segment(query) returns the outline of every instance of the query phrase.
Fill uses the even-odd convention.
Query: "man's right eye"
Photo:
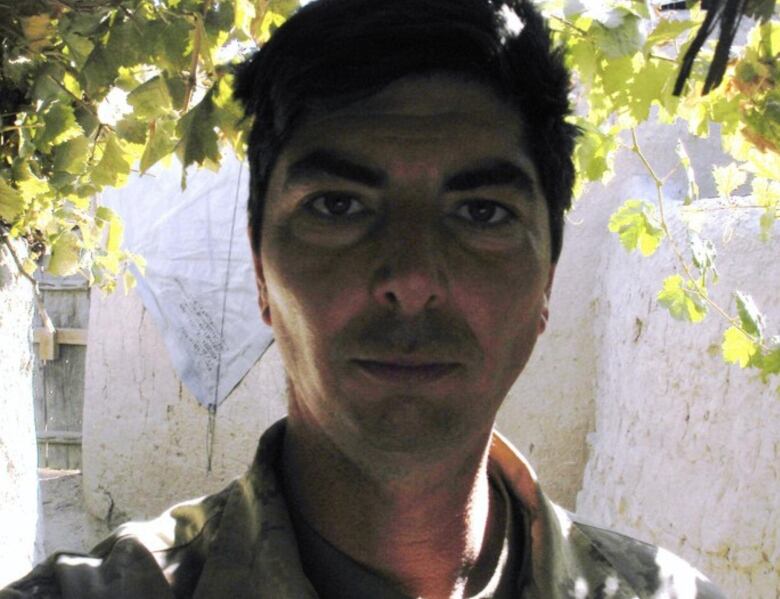
[[[367,208],[353,196],[347,194],[337,193],[325,193],[313,197],[306,202],[306,208],[310,211],[319,216],[333,219],[338,218],[355,216],[367,212]]]

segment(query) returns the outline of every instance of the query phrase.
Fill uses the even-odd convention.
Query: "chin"
[[[441,450],[462,444],[472,428],[469,424],[472,419],[461,411],[454,409],[452,404],[446,401],[405,395],[388,397],[373,403],[368,411],[365,405],[360,406],[352,418],[354,429],[361,438],[360,442],[384,452],[405,453],[414,454],[423,460],[426,453],[431,454]]]

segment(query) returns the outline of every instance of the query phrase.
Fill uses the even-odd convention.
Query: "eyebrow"
[[[374,188],[380,188],[386,185],[388,176],[385,172],[358,163],[343,155],[329,150],[315,149],[288,166],[285,187],[304,183],[324,176],[343,179]],[[491,186],[511,186],[522,192],[527,193],[533,190],[532,179],[523,168],[507,160],[495,159],[475,168],[465,170],[457,173],[447,179],[442,189],[447,192],[457,192],[468,191]]]
[[[380,188],[386,184],[387,176],[384,172],[359,164],[342,155],[327,150],[314,150],[288,166],[285,187],[306,182],[310,180],[326,176],[343,179],[374,188]]]
[[[522,192],[529,192],[533,190],[533,184],[531,178],[525,169],[511,162],[498,159],[489,162],[479,167],[459,172],[448,179],[444,185],[444,191],[468,191],[484,187],[497,186],[511,186]]]

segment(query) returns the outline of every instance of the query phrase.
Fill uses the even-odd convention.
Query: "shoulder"
[[[575,514],[572,518],[574,527],[586,540],[589,547],[589,556],[592,561],[608,565],[620,579],[625,580],[638,597],[695,597],[699,599],[726,599],[725,595],[704,575],[682,558],[665,549],[617,532],[581,522]]]
[[[227,499],[235,482],[217,494],[175,505],[156,519],[144,522],[129,522],[119,527],[88,554],[58,552],[39,564],[26,576],[0,591],[0,599],[101,599],[118,596],[173,598],[188,595],[197,582],[210,545],[216,534]]]

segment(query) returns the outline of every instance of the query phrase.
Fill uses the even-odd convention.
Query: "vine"
[[[655,198],[629,199],[610,218],[609,229],[616,234],[627,251],[650,256],[664,243],[670,247],[675,273],[666,277],[656,299],[676,319],[697,323],[712,310],[726,323],[721,346],[724,361],[754,368],[763,380],[780,373],[780,337],[766,334],[766,319],[750,296],[735,289],[736,317],[712,299],[707,288],[717,279],[714,245],[689,229],[689,247],[685,251],[671,232],[664,186],[668,177],[659,176],[640,147],[636,131],[639,124],[652,120],[658,128],[682,119],[692,134],[707,138],[713,125],[718,127],[724,151],[733,162],[712,172],[724,209],[735,211],[750,205],[761,209],[760,236],[769,243],[780,212],[780,72],[780,23],[769,5],[765,21],[754,23],[745,43],[734,48],[736,57],[726,65],[724,82],[702,97],[715,42],[704,45],[692,69],[681,98],[672,93],[680,62],[694,39],[705,14],[694,6],[682,17],[665,15],[641,2],[627,1],[573,9],[555,1],[547,3],[558,38],[567,46],[569,62],[585,105],[575,120],[585,133],[576,151],[579,194],[589,181],[606,181],[614,174],[613,163],[622,131],[632,139],[627,148],[637,156],[655,187]],[[675,151],[689,181],[685,209],[693,209],[700,202],[697,177],[683,144],[679,143]],[[751,200],[740,205],[730,200],[734,191],[745,185],[751,186]]]
[[[106,186],[122,186],[130,175],[177,156],[183,167],[183,183],[190,165],[217,168],[226,145],[242,156],[246,130],[240,122],[241,111],[232,99],[230,63],[264,42],[298,5],[298,0],[113,0],[109,2],[77,2],[70,0],[34,0],[19,3],[0,1],[0,221],[9,239],[24,239],[30,251],[19,267],[28,275],[41,266],[56,276],[82,272],[91,283],[110,292],[121,279],[127,289],[135,283],[127,266],[144,260],[122,249],[123,225],[117,216],[105,207],[95,207],[93,198]],[[663,195],[663,179],[654,172],[636,140],[636,127],[650,119],[665,125],[683,119],[692,135],[706,136],[717,126],[724,149],[734,161],[713,173],[726,210],[739,210],[728,198],[741,187],[750,187],[749,205],[760,207],[760,236],[770,242],[780,210],[780,24],[769,0],[760,0],[765,22],[755,24],[726,67],[723,82],[705,96],[700,95],[714,54],[714,41],[703,45],[680,97],[672,94],[680,63],[706,14],[695,6],[680,16],[664,13],[641,0],[612,0],[602,3],[573,0],[542,0],[555,37],[565,46],[583,109],[574,121],[584,131],[575,152],[579,194],[590,181],[605,181],[611,176],[621,133],[632,136],[632,148],[656,184],[656,198],[627,200],[611,219],[610,226],[628,250],[651,256],[663,242],[671,246],[676,272],[665,279],[657,300],[676,318],[697,323],[711,310],[724,319],[723,358],[757,370],[764,379],[780,373],[780,337],[767,335],[765,318],[748,295],[735,291],[737,316],[733,316],[710,299],[707,286],[717,276],[711,243],[692,235],[687,251],[670,233],[668,214],[672,207]],[[696,176],[682,145],[677,153],[689,179],[688,208],[695,209],[699,201]]]

